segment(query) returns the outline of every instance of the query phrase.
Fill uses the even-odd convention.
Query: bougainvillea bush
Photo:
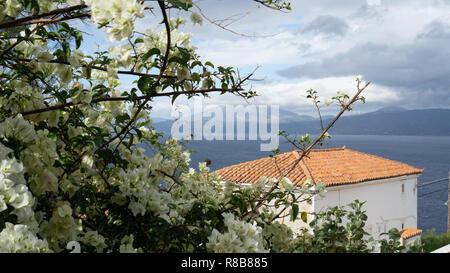
[[[211,93],[249,98],[255,96],[255,92],[245,88],[252,75],[240,76],[234,68],[202,60],[191,43],[191,34],[182,32],[179,27],[188,21],[181,17],[170,17],[168,13],[181,15],[195,24],[202,24],[203,17],[196,12],[196,4],[191,1],[91,0],[82,1],[70,0],[1,0],[0,8],[0,252],[278,252],[289,251],[330,252],[331,247],[320,238],[320,227],[313,228],[315,233],[295,234],[286,226],[276,221],[278,217],[271,208],[275,205],[286,210],[294,220],[299,214],[297,202],[308,201],[310,197],[323,191],[325,185],[309,183],[297,188],[303,193],[300,201],[294,193],[295,187],[280,173],[279,179],[264,179],[249,188],[223,182],[203,164],[190,166],[190,153],[173,139],[166,139],[152,128],[151,111],[153,98],[165,97],[173,103],[177,97],[207,96]],[[84,39],[88,29],[104,31],[111,46],[95,51]],[[289,2],[267,0],[253,2],[277,12],[290,10]],[[374,250],[364,243],[354,243],[346,247],[338,247],[336,252]],[[340,95],[335,100],[345,109],[361,97],[351,98]],[[145,19],[149,29],[136,31],[136,21]],[[304,155],[317,143],[303,139]],[[122,76],[133,77],[132,87],[121,85]],[[354,234],[355,230],[349,227],[338,240],[347,240],[345,234]],[[143,147],[151,147],[154,153],[149,158]],[[364,240],[359,225],[357,240]],[[325,129],[318,142],[327,136]],[[326,221],[326,216],[316,216]]]

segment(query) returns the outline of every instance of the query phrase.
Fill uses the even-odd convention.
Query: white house
[[[390,228],[406,229],[402,237],[406,241],[410,241],[422,233],[417,228],[417,179],[423,170],[395,161],[349,149],[344,148],[312,150],[308,157],[303,158],[291,173],[287,177],[296,185],[300,185],[309,178],[313,181],[326,183],[326,192],[323,198],[319,196],[314,196],[312,204],[301,203],[300,210],[310,212],[319,212],[330,206],[344,206],[357,199],[366,202],[363,208],[366,212],[368,219],[366,223],[366,231],[375,238],[379,238],[380,233],[387,232]],[[263,177],[279,177],[279,173],[288,170],[300,156],[298,150],[276,155],[275,159],[268,157],[231,166],[215,171],[226,181],[248,184],[256,183]],[[294,229],[309,226],[301,220],[290,222],[288,218],[280,220]]]

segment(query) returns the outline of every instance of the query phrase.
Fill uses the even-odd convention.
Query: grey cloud
[[[259,36],[270,35],[279,33],[279,25],[286,24],[293,24],[297,25],[299,21],[299,17],[306,18],[314,17],[317,14],[323,14],[332,11],[334,15],[339,15],[343,16],[347,15],[349,9],[360,4],[362,0],[338,0],[291,1],[292,7],[292,12],[286,13],[278,12],[268,8],[264,8],[258,3],[253,1],[233,0],[210,0],[206,1],[197,1],[198,5],[209,18],[213,20],[220,20],[233,16],[240,17],[241,15],[248,14],[227,27],[239,33]],[[194,26],[189,22],[182,30],[195,33],[197,38],[204,38],[219,37],[234,40],[242,37],[225,31],[210,23],[205,21],[203,26]]]
[[[382,6],[363,4],[354,13],[350,15],[350,19],[354,17],[366,20],[369,19],[378,19],[382,18],[385,13],[387,12],[387,8],[384,6]]]
[[[436,20],[429,23],[422,32],[417,35],[418,40],[419,39],[450,39],[450,25],[447,23],[440,21]]]
[[[433,22],[424,29],[412,44],[397,46],[379,43],[368,43],[357,45],[346,52],[317,62],[311,62],[295,66],[279,71],[278,74],[287,78],[310,78],[317,79],[326,77],[363,75],[364,79],[369,80],[377,84],[395,88],[404,96],[416,100],[415,105],[428,106],[450,107],[450,46],[450,26],[443,23]]]
[[[345,20],[335,16],[327,15],[321,15],[317,17],[303,28],[299,29],[301,33],[324,34],[332,34],[340,36],[344,36],[348,31],[349,27]]]

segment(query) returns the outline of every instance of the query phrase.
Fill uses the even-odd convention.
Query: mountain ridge
[[[342,116],[330,130],[330,134],[349,135],[376,135],[421,136],[450,136],[450,109],[422,109],[410,110],[399,107],[385,107],[372,112],[356,115]],[[280,114],[280,129],[290,133],[295,133],[306,134],[304,133],[317,134],[321,132],[320,123],[318,119],[307,115],[298,115],[291,111],[286,110],[282,110]],[[170,133],[173,121],[168,120],[160,122],[154,123],[154,127],[158,130]],[[334,119],[329,116],[324,116],[323,121],[325,126]],[[225,123],[223,128],[225,129]]]

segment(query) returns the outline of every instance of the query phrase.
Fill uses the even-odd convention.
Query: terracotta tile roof
[[[414,228],[405,228],[399,231],[404,231],[401,236],[402,239],[408,239],[412,237],[417,236],[421,234],[422,234],[422,230]]]
[[[418,169],[403,163],[345,148],[341,148],[312,150],[308,156],[303,158],[300,162],[287,177],[295,184],[300,184],[309,178],[316,182],[323,182],[330,186],[346,184],[352,184],[367,181],[421,173],[424,169]],[[278,178],[280,174],[289,170],[299,156],[299,151],[292,151],[277,155],[273,158],[267,157],[226,167],[215,172],[220,175],[223,180],[240,183],[254,183],[259,181],[261,177],[274,178]]]

